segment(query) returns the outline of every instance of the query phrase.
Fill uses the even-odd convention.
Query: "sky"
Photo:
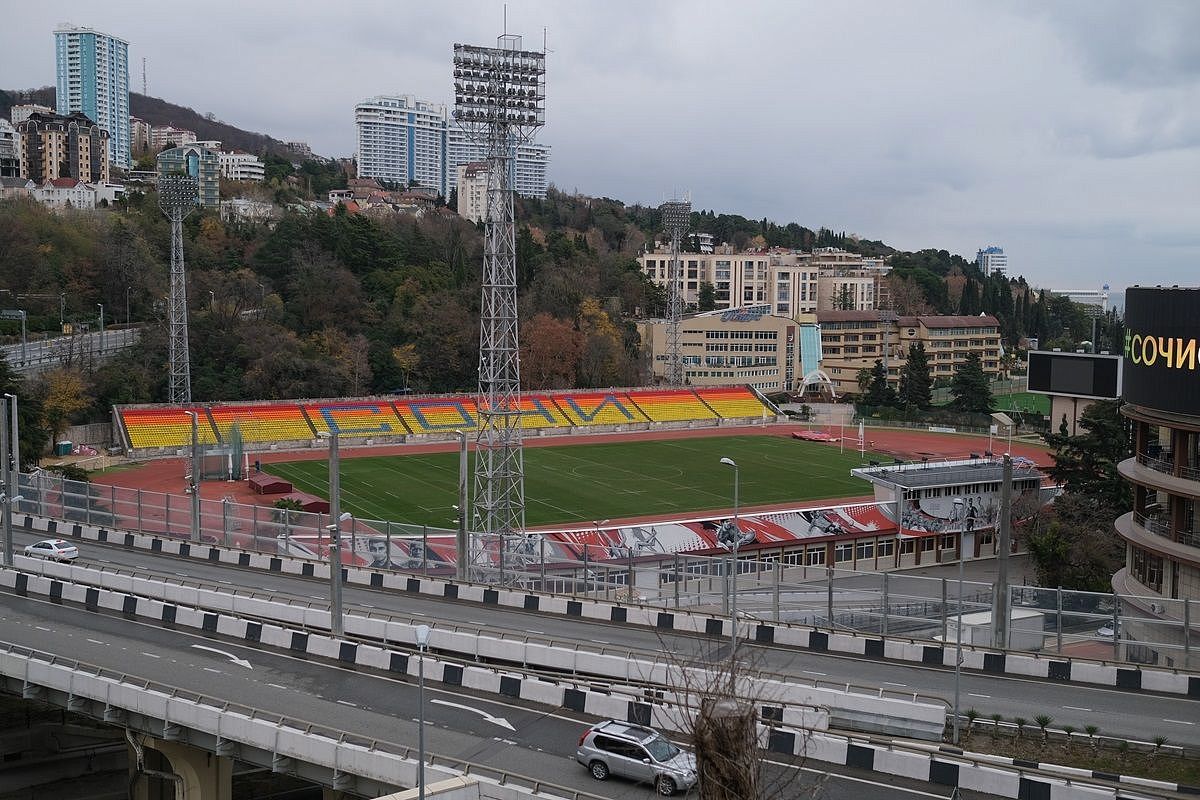
[[[1046,289],[1200,282],[1200,2],[1089,0],[981,2],[801,2],[633,0],[479,2],[215,0],[183,7],[159,2],[53,0],[12,5],[0,30],[0,88],[30,88],[54,83],[53,28],[62,21],[94,28],[130,41],[131,89],[141,91],[141,59],[146,58],[149,93],[275,138],[305,140],[322,156],[349,156],[355,151],[354,105],[377,94],[405,94],[450,105],[452,43],[491,45],[506,30],[522,35],[527,49],[547,48],[546,125],[537,138],[552,147],[550,179],[561,190],[651,205],[687,196],[696,208],[844,231],[909,250],[935,247],[970,257],[989,244],[1005,248],[1012,273]]]

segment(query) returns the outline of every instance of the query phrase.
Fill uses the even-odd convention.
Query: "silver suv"
[[[587,767],[595,780],[604,780],[611,774],[653,784],[659,795],[672,796],[678,790],[687,790],[694,786],[697,780],[695,756],[683,751],[654,730],[633,724],[610,720],[592,726],[581,736],[575,760]]]

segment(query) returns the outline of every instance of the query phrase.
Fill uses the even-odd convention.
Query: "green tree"
[[[952,398],[951,407],[956,410],[968,412],[990,414],[993,409],[993,400],[988,377],[983,370],[980,356],[977,351],[970,351],[966,361],[957,368],[953,377],[950,388]]]
[[[853,292],[849,284],[841,284],[836,291],[833,303],[835,310],[854,310],[855,306]]]
[[[932,406],[932,381],[928,359],[923,343],[919,341],[909,347],[907,361],[901,373],[899,399],[900,404],[904,407],[925,410]]]
[[[897,402],[896,392],[887,382],[888,374],[881,360],[876,360],[874,366],[871,370],[871,379],[863,401],[866,405],[874,407],[885,406],[895,406]]]
[[[13,395],[17,398],[20,453],[22,467],[27,469],[36,466],[49,438],[49,432],[42,422],[42,411],[40,398],[28,389],[25,382],[16,372],[12,370],[4,356],[0,353],[0,395]],[[3,422],[8,425],[7,417]]]
[[[1073,436],[1068,434],[1064,420],[1056,433],[1046,434],[1044,438],[1054,450],[1055,464],[1049,473],[1069,493],[1093,498],[1101,504],[1114,510],[1128,508],[1132,500],[1128,483],[1121,478],[1117,471],[1117,464],[1131,455],[1131,434],[1127,419],[1120,412],[1121,400],[1100,400],[1089,405],[1080,416],[1078,425],[1080,432]]]
[[[705,281],[700,283],[698,299],[698,312],[704,312],[711,311],[716,308],[716,295],[715,286],[710,282]]]

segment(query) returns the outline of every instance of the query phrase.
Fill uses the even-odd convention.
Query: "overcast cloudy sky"
[[[1012,271],[1046,287],[1200,282],[1200,2],[825,2],[538,2],[508,2],[508,31],[524,35],[527,48],[548,42],[547,125],[539,138],[552,146],[551,179],[560,189],[651,204],[687,191],[696,207],[852,232],[906,249],[939,247],[971,257],[982,245],[999,244],[1008,252]],[[503,6],[494,2],[275,2],[140,3],[108,1],[19,3],[9,8],[0,36],[0,87],[23,88],[54,83],[53,27],[60,21],[89,26],[129,40],[133,90],[141,91],[141,58],[148,60],[149,93],[278,138],[307,140],[318,153],[342,157],[355,151],[354,104],[375,94],[402,93],[449,104],[451,43],[493,44],[503,25]]]

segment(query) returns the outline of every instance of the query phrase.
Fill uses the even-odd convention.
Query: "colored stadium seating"
[[[430,398],[416,398],[395,402],[396,411],[407,426],[415,433],[444,433],[456,430],[470,430],[476,428],[478,413],[474,397],[463,395],[456,397]]]
[[[402,435],[410,432],[391,403],[382,401],[349,401],[341,402],[306,403],[301,406],[316,432],[327,432],[335,428],[342,436],[389,436]]]
[[[652,421],[659,422],[688,421],[692,420],[715,419],[716,415],[700,401],[692,391],[688,390],[631,392],[627,395]]]
[[[723,418],[760,418],[770,412],[752,391],[745,387],[712,388],[711,389],[697,388],[694,393],[710,408]]]
[[[229,441],[233,426],[237,424],[244,442],[270,442],[312,439],[316,435],[299,407],[293,403],[265,405],[212,405],[210,411],[213,422],[225,443]]]
[[[572,425],[579,426],[625,424],[648,422],[648,418],[631,403],[624,392],[610,392],[608,393],[575,393],[557,396],[555,400],[559,408]]]
[[[121,414],[131,447],[135,449],[150,448],[179,447],[191,444],[191,418],[183,408],[132,408],[123,410]],[[217,439],[203,407],[194,407],[199,412],[198,429],[198,440],[205,445],[215,443]]]
[[[244,442],[259,444],[312,440],[317,434],[335,428],[344,436],[383,439],[411,434],[438,434],[477,429],[479,414],[475,396],[469,395],[409,397],[399,400],[354,400],[298,403],[222,404],[195,407],[201,412],[199,438],[205,444],[228,440],[234,425],[238,424]],[[747,387],[626,392],[622,390],[526,394],[521,399],[522,426],[527,429],[563,428],[639,424],[729,418],[760,419],[765,407]],[[176,449],[191,444],[191,420],[182,408],[116,407],[133,450]]]

